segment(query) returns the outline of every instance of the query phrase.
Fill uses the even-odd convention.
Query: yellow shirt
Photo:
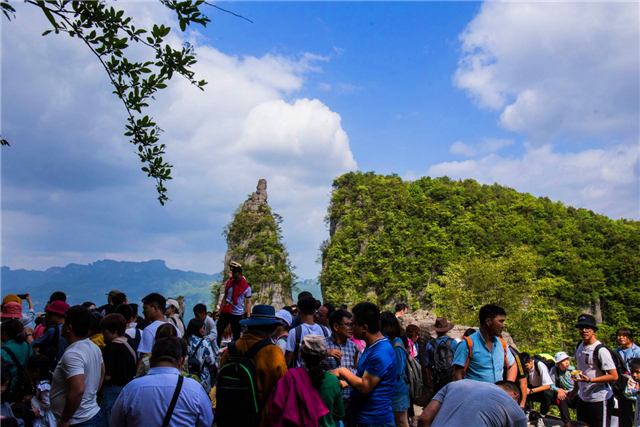
[[[100,350],[103,350],[106,345],[103,334],[101,332],[90,337],[90,340],[100,348]]]

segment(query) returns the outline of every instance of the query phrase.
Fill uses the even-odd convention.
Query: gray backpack
[[[421,365],[411,356],[409,351],[404,346],[401,342],[393,344],[393,348],[401,347],[404,351],[406,355],[406,361],[405,372],[400,374],[407,385],[409,390],[409,395],[412,400],[420,398],[423,388]]]

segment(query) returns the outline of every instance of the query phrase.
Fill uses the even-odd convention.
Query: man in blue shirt
[[[480,327],[478,331],[462,340],[456,349],[454,360],[454,381],[464,378],[493,384],[503,379],[503,371],[506,364],[508,368],[506,380],[515,381],[517,370],[514,357],[506,348],[506,344],[500,336],[505,327],[506,311],[497,305],[490,304],[482,307],[479,312]]]
[[[629,361],[635,358],[640,358],[640,348],[633,341],[633,332],[628,328],[624,327],[617,330],[616,337],[620,346],[614,350],[620,355],[625,364],[627,373],[630,374]],[[619,418],[621,427],[629,427],[633,426],[634,409],[632,401],[623,396],[617,396],[619,404],[620,416]]]
[[[352,419],[358,427],[374,426],[379,427],[395,427],[395,421],[391,406],[391,402],[396,382],[396,364],[394,351],[389,341],[380,331],[380,312],[377,306],[371,303],[359,303],[352,310],[353,315],[351,325],[354,338],[365,341],[366,347],[358,363],[356,376],[347,367],[339,367],[331,372],[348,383],[353,389],[351,396]]]
[[[123,388],[112,409],[111,418],[111,426],[117,426],[142,427],[147,426],[161,426],[169,408],[180,377],[180,368],[185,360],[182,354],[182,345],[177,337],[159,339],[153,346],[151,360],[152,367],[147,375],[133,380]],[[201,385],[193,379],[184,377],[173,412],[170,417],[169,426],[181,426],[210,427],[213,422],[213,414],[211,401]]]

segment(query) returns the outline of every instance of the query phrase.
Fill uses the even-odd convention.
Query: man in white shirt
[[[285,359],[289,368],[294,368],[300,366],[302,361],[299,354],[300,344],[305,335],[319,335],[328,338],[331,334],[330,330],[325,326],[315,323],[314,315],[316,310],[316,300],[312,297],[304,297],[298,301],[299,316],[301,324],[290,330],[288,334],[286,349],[285,354]]]
[[[164,315],[166,304],[166,299],[161,295],[157,293],[151,293],[142,299],[143,303],[143,312],[145,319],[152,323],[144,329],[140,343],[137,350],[141,354],[146,354],[151,353],[155,339],[156,332],[159,326],[168,322]],[[178,337],[183,336],[177,328],[176,328]],[[171,323],[175,327],[176,326]]]
[[[541,402],[540,413],[544,416],[548,413],[552,403],[555,402],[555,393],[549,389],[553,383],[551,379],[548,368],[542,361],[531,358],[528,353],[520,353],[520,358],[525,370],[528,374],[527,382],[528,388],[527,402]]]
[[[595,334],[598,328],[594,317],[587,314],[581,314],[576,325],[583,340],[578,346],[575,353],[575,358],[577,362],[577,370],[581,371],[579,378],[575,379],[574,388],[568,395],[571,400],[578,393],[577,410],[577,419],[586,423],[593,427],[607,427],[610,423],[611,410],[613,406],[613,393],[609,383],[614,382],[618,379],[618,374],[613,360],[607,348],[603,346],[601,342],[596,339]]]
[[[62,335],[67,341],[68,345],[54,372],[51,386],[50,397],[51,410],[58,421],[58,427],[76,426],[89,427],[101,427],[103,422],[102,414],[96,398],[104,377],[105,369],[100,349],[87,338],[90,326],[93,320],[93,314],[85,307],[78,305],[68,309],[65,314],[65,320],[62,326]]]

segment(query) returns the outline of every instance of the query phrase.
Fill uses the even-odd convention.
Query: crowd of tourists
[[[232,261],[218,312],[209,312],[204,304],[192,306],[193,318],[186,323],[184,301],[153,293],[143,297],[141,307],[117,289],[107,293],[104,306],[91,302],[70,306],[64,292],[53,292],[41,316],[35,310],[29,294],[4,296],[1,313],[1,426],[108,426],[161,427],[176,426],[304,427],[515,426],[544,425],[555,405],[564,426],[618,427],[640,426],[640,411],[635,403],[640,381],[640,352],[628,327],[617,330],[618,347],[612,350],[597,340],[598,325],[593,315],[581,314],[575,324],[580,341],[573,350],[532,355],[508,345],[503,335],[507,313],[497,305],[484,305],[478,313],[479,329],[467,329],[462,336],[452,336],[453,324],[441,316],[427,329],[410,323],[406,304],[397,304],[394,313],[364,301],[350,308],[321,302],[308,292],[300,293],[296,304],[280,308],[262,304],[251,305],[251,288],[242,274],[242,265]],[[417,402],[427,406],[414,412]],[[430,400],[423,400],[430,390],[433,394]]]

